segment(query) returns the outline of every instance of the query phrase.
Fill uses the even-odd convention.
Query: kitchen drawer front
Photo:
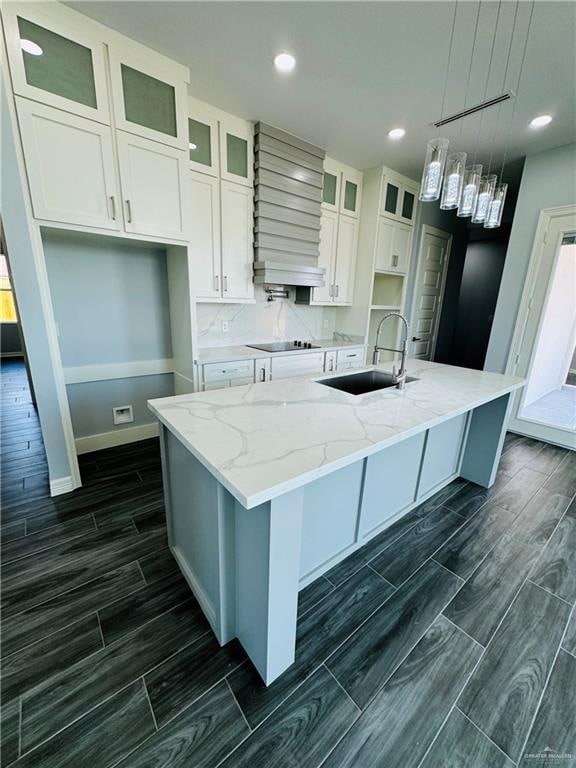
[[[202,387],[203,391],[209,391],[223,388],[227,388],[253,384],[254,380],[252,376],[247,377],[230,379],[225,379],[208,382],[204,382]]]
[[[253,382],[254,378],[254,360],[246,360],[227,363],[203,364],[203,383],[224,382],[228,380],[244,379],[248,379]],[[245,380],[241,383],[248,383]]]
[[[349,369],[362,367],[364,364],[364,348],[355,348],[353,349],[342,349],[337,352],[337,370]]]
[[[272,379],[279,379],[300,376],[313,375],[317,373],[322,373],[324,369],[324,353],[316,353],[308,354],[305,353],[301,354],[272,358],[271,375]]]

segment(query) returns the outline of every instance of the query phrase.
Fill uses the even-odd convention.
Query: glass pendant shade
[[[465,170],[464,177],[463,187],[457,214],[458,217],[467,217],[472,215],[475,207],[479,189],[482,170],[482,165],[472,165]]]
[[[446,161],[440,209],[449,210],[458,208],[462,192],[467,155],[465,152],[454,152],[448,154]]]
[[[442,138],[436,138],[428,141],[419,197],[420,201],[434,201],[439,199],[440,195],[448,150],[449,140]]]
[[[481,177],[480,186],[475,208],[472,217],[472,223],[484,223],[495,189],[497,178],[496,174],[491,174]]]
[[[501,183],[496,186],[484,223],[484,227],[489,229],[499,227],[501,223],[503,211],[507,190],[507,184]]]

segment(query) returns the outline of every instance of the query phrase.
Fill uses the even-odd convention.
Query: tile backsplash
[[[256,304],[197,304],[198,335],[200,347],[212,347],[295,339],[310,340],[331,338],[336,328],[336,308],[299,305],[294,304],[294,292],[292,288],[290,299],[278,299],[272,302],[267,301],[267,296],[259,285],[255,287]],[[228,323],[228,331],[223,331],[222,322]]]

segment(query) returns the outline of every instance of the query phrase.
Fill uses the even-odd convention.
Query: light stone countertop
[[[525,381],[521,378],[415,360],[407,360],[407,373],[419,379],[406,385],[403,391],[392,388],[356,396],[322,385],[317,380],[335,375],[286,379],[148,401],[149,408],[164,424],[243,506],[250,508],[297,488],[413,435],[521,387]],[[391,371],[391,365],[381,365],[378,369]],[[343,375],[359,373],[358,369]]]
[[[254,349],[245,345],[216,347],[208,348],[200,348],[198,355],[198,362],[202,364],[216,362],[225,362],[237,360],[256,359],[268,357],[287,355],[298,355],[308,353],[316,353],[353,347],[363,347],[367,346],[361,341],[355,342],[322,339],[311,341],[318,348],[312,349],[303,349],[272,353],[261,350]],[[262,342],[265,343],[277,343],[275,342]]]

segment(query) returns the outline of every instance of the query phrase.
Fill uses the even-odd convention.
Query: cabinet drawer
[[[219,382],[223,382],[227,380],[244,379],[248,378],[253,382],[254,372],[254,362],[250,360],[225,363],[216,363],[203,365],[203,381],[206,383]]]
[[[272,358],[271,375],[272,379],[279,379],[300,376],[313,375],[317,373],[322,373],[324,369],[324,353],[313,353],[311,354],[302,354],[279,357]]]
[[[362,367],[364,363],[364,348],[355,348],[353,349],[342,349],[337,352],[337,371],[346,368],[353,368]]]

